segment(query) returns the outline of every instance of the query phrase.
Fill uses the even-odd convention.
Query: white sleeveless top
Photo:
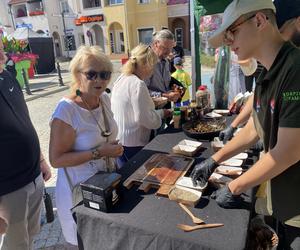
[[[62,98],[59,102],[51,118],[50,125],[53,119],[59,119],[72,127],[76,131],[76,136],[73,148],[74,151],[83,151],[90,150],[106,142],[106,138],[102,136],[97,124],[93,117],[89,111],[79,106],[74,102],[67,98]],[[73,220],[70,210],[72,207],[72,194],[67,180],[63,168],[59,168],[58,173],[56,187],[56,203],[58,211],[58,214],[66,241],[72,244],[77,244],[76,231],[76,226]],[[96,160],[92,160],[77,166],[66,168],[71,180],[73,186],[88,179],[100,170],[105,170],[105,161],[101,159]],[[108,138],[109,142],[115,140],[118,132],[117,125],[113,118],[113,114],[111,110],[110,100],[107,94],[103,93],[100,98],[102,102],[109,125],[110,130],[112,133]],[[93,110],[92,111],[98,122],[103,129],[105,128],[101,105],[99,107]]]

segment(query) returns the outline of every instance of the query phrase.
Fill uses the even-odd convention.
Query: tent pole
[[[201,84],[201,63],[200,58],[201,52],[200,54],[201,49],[200,34],[199,30],[200,24],[200,18],[204,15],[206,11],[203,6],[200,5],[199,0],[191,0],[190,3],[190,8],[191,30],[191,41],[193,41],[193,43],[191,47],[192,61],[192,83],[193,81],[192,90],[192,98],[195,99],[195,93],[197,89]]]
[[[195,29],[194,8],[194,0],[190,0],[189,2],[190,10],[190,24],[191,42],[191,50],[192,68],[191,76],[192,78],[192,99],[195,99],[196,85],[196,70],[195,51]]]

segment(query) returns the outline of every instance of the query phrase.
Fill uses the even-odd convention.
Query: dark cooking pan
[[[189,121],[184,124],[183,124],[182,128],[185,134],[189,137],[196,139],[208,140],[212,140],[214,137],[218,137],[220,132],[226,127],[225,123],[226,119],[206,119],[204,120],[196,121],[194,125],[191,121]],[[196,131],[193,125],[197,126],[199,123],[204,124],[208,124],[211,129],[206,132],[203,131],[201,132]]]

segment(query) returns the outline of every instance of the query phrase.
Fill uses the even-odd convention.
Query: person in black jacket
[[[51,176],[50,168],[43,157],[40,151],[39,139],[30,119],[28,110],[20,87],[17,81],[5,70],[3,70],[6,59],[3,49],[2,41],[0,41],[0,107],[1,111],[0,128],[0,156],[1,160],[0,169],[0,216],[2,217],[0,221],[0,228],[4,228],[0,234],[0,249],[17,250],[32,249],[33,238],[35,234],[39,232],[40,226],[40,216],[44,185],[44,180],[47,181]]]
[[[171,74],[175,72],[176,70],[175,66],[174,65],[174,60],[176,57],[180,57],[184,63],[184,54],[185,56],[183,48],[176,43],[176,44],[173,48],[169,61],[170,61],[170,70]]]
[[[15,64],[12,58],[7,54],[6,57],[7,57],[6,66],[6,70],[10,73],[12,77],[16,78],[17,72],[15,68]]]

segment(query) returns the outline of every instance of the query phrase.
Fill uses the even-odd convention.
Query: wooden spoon
[[[208,224],[198,225],[192,226],[183,224],[179,224],[176,226],[186,232],[188,232],[200,229],[211,228],[220,227],[225,225],[220,223],[216,223],[214,224]]]
[[[193,214],[184,204],[180,203],[179,202],[180,207],[192,218],[193,223],[198,224],[204,224],[205,222],[201,219],[193,215]]]

